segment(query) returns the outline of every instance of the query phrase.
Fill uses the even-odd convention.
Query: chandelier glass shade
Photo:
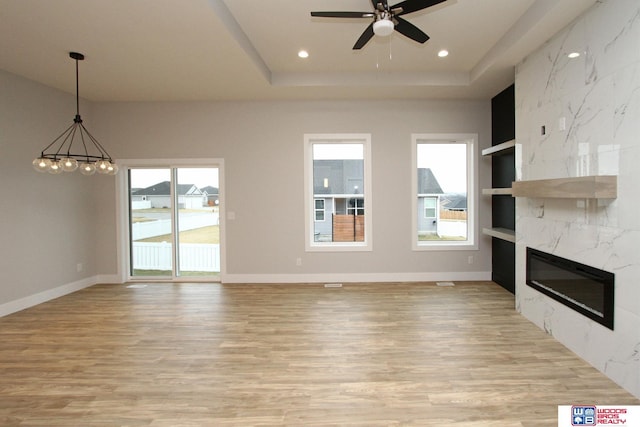
[[[115,175],[118,171],[118,167],[105,149],[91,134],[83,124],[79,111],[79,94],[78,61],[84,59],[84,55],[76,52],[70,52],[69,56],[76,61],[76,114],[72,124],[39,153],[41,154],[32,162],[34,169],[40,172],[47,172],[53,174],[60,174],[64,172],[73,172],[78,169],[84,175],[92,175],[97,172],[101,174]]]

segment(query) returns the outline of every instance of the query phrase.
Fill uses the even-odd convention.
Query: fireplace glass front
[[[613,330],[614,286],[615,274],[531,248],[527,248],[526,284],[530,286],[559,302]]]

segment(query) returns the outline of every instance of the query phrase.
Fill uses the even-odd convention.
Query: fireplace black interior
[[[613,330],[614,288],[615,274],[527,247],[526,283],[546,295],[605,326]]]

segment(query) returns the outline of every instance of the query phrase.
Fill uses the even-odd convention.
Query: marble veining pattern
[[[528,180],[597,175],[618,175],[618,198],[611,200],[536,199],[518,198],[516,202],[516,307],[522,314],[636,396],[640,397],[640,256],[640,191],[640,73],[640,3],[636,0],[602,0],[521,62],[516,69],[516,180]],[[526,247],[534,248],[612,272],[616,274],[615,329],[610,330],[539,293],[525,284]],[[569,52],[581,52],[580,58],[568,59]]]

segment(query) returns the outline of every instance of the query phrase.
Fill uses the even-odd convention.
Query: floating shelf
[[[508,141],[490,147],[482,150],[482,155],[487,156],[505,154],[509,150],[515,148],[515,139]]]
[[[487,235],[503,240],[510,242],[515,243],[515,231],[510,229],[495,227],[497,228],[483,228],[483,234]]]
[[[617,196],[617,176],[604,175],[602,176],[592,176],[569,178],[550,179],[525,181],[516,181],[512,183],[513,197],[544,198],[595,199],[615,199]]]
[[[482,189],[482,194],[485,195],[512,195],[512,190],[511,186],[506,188],[496,188]]]

